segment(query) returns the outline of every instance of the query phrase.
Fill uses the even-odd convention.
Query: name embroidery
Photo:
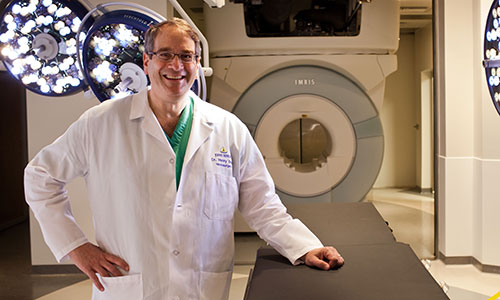
[[[213,157],[211,157],[211,160],[216,166],[226,168],[232,168],[232,161],[231,156],[228,152],[226,148],[223,146],[219,149],[219,151],[214,153]]]

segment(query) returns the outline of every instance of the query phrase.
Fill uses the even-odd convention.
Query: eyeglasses
[[[199,56],[193,53],[175,53],[167,51],[159,51],[157,52],[147,52],[148,55],[155,55],[161,60],[167,62],[169,62],[173,60],[176,55],[183,63],[192,63]]]

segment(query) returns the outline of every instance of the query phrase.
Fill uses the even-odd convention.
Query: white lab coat
[[[146,91],[120,100],[107,101],[88,110],[60,137],[52,144],[46,147],[30,162],[25,171],[25,186],[26,198],[41,226],[45,240],[59,262],[72,250],[86,242],[86,238],[74,220],[64,186],[77,176],[83,176],[86,181],[98,245],[104,250],[119,256],[129,263],[130,271],[123,277],[102,278],[106,290],[103,294],[93,287],[93,299],[132,299],[205,299],[210,300],[227,299],[231,277],[234,251],[233,228],[233,215],[237,207],[251,227],[264,239],[293,263],[309,250],[323,245],[299,220],[291,218],[275,193],[273,183],[260,153],[245,125],[233,115],[190,94],[195,99],[192,128],[186,151],[179,187],[176,191],[175,155],[148,103]]]

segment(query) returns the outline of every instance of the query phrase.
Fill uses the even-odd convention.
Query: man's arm
[[[52,143],[41,150],[25,168],[24,179],[25,195],[26,201],[32,210],[40,225],[45,241],[58,261],[63,261],[72,250],[88,241],[73,217],[66,185],[78,176],[83,176],[87,173],[86,128],[86,120],[85,115],[70,126],[66,132]]]
[[[266,168],[265,163],[255,143],[247,130],[240,151],[240,176],[239,180],[240,186],[240,198],[239,209],[245,219],[252,228],[275,249],[290,260],[293,265],[303,262],[307,265],[326,270],[343,265],[344,261],[336,249],[332,247],[324,247],[320,240],[299,220],[291,217],[275,192],[275,187],[271,177]]]
[[[68,195],[65,186],[75,178],[79,176],[84,177],[88,171],[88,146],[87,117],[85,113],[79,120],[72,124],[64,134],[51,144],[40,151],[25,169],[24,183],[26,200],[40,224],[45,241],[59,262],[67,258],[71,258],[77,267],[92,279],[97,288],[103,291],[103,287],[97,278],[96,272],[103,276],[118,276],[122,275],[116,267],[117,265],[128,272],[128,264],[120,258],[105,252],[96,246],[90,244],[73,217]]]

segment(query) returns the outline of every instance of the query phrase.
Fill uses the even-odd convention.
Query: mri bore
[[[321,123],[311,118],[301,118],[293,121],[286,125],[280,134],[279,139],[279,147],[281,156],[283,157],[287,166],[299,172],[307,173],[312,172],[319,168],[324,164],[331,151],[332,145],[329,133]]]

